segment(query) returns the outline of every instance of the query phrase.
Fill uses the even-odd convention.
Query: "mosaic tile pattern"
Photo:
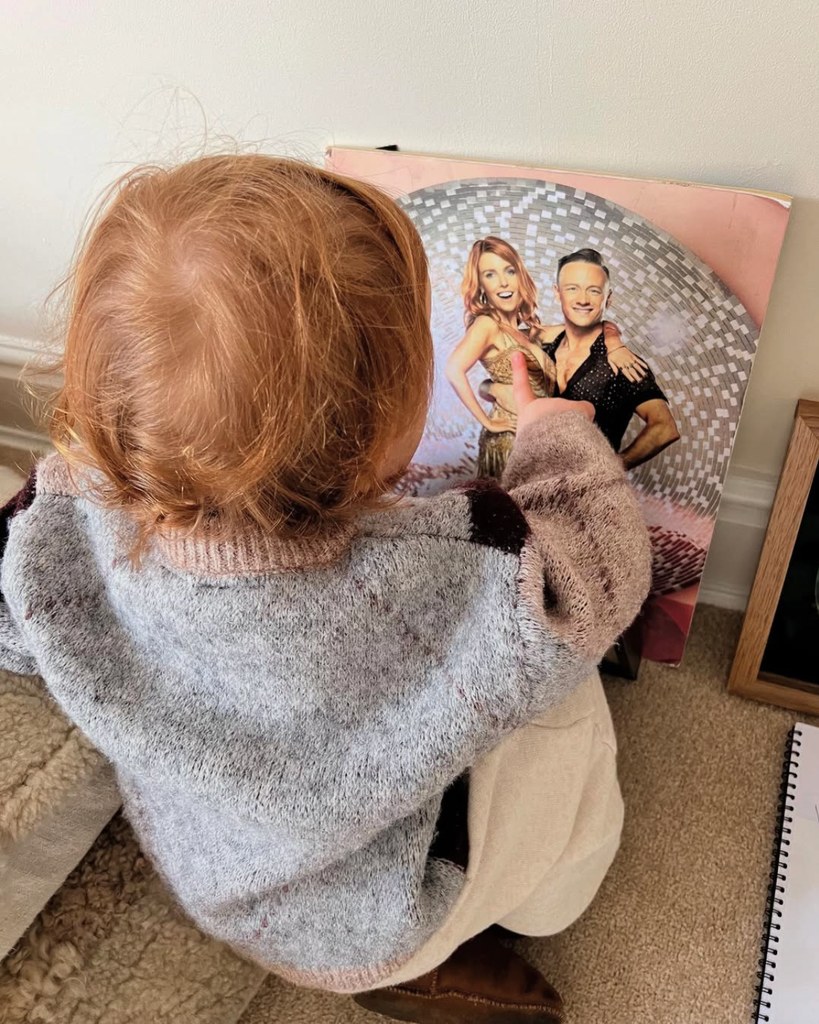
[[[632,473],[655,538],[655,593],[668,593],[699,580],[757,343],[758,329],[743,306],[708,266],[651,223],[603,198],[562,185],[522,179],[469,179],[423,189],[400,201],[421,233],[429,259],[433,290],[433,330],[439,367],[464,334],[460,285],[468,252],[475,239],[494,233],[512,243],[538,286],[541,322],[556,323],[562,319],[552,288],[558,257],[588,245],[600,251],[611,272],[613,296],[607,316],[619,326],[628,345],[648,361],[668,399],[681,433],[680,441]],[[441,374],[436,376],[434,400],[428,427],[412,471],[413,491],[429,494],[473,473],[479,428]],[[635,418],[623,444],[627,445],[643,424]],[[484,376],[479,366],[473,372],[474,387]]]

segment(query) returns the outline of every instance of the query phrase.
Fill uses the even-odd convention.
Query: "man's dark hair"
[[[574,262],[587,262],[601,267],[605,273],[608,280],[610,280],[610,273],[608,268],[603,262],[601,254],[598,251],[591,248],[583,248],[560,258],[558,262],[557,275],[558,282],[560,273],[564,266]]]

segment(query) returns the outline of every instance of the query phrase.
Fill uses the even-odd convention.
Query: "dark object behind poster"
[[[785,677],[819,687],[819,566],[819,472],[816,472],[810,491],[761,664],[760,676],[779,678]]]
[[[633,680],[637,680],[641,661],[641,642],[640,621],[639,617],[635,622],[615,643],[606,654],[600,665],[600,671],[606,675]]]

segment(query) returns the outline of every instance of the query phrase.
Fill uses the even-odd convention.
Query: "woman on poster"
[[[512,391],[511,353],[522,350],[526,361],[533,390],[538,397],[552,397],[556,389],[555,363],[544,353],[543,346],[553,341],[563,329],[563,325],[543,326],[539,319],[537,288],[515,248],[499,237],[489,236],[474,242],[468,258],[461,289],[464,302],[466,333],[448,358],[445,371],[447,378],[463,404],[481,425],[477,476],[500,478],[513,444],[516,425],[516,413]],[[639,381],[644,373],[642,361],[623,344],[617,326],[607,321],[604,325],[605,341],[610,365],[615,373],[621,372],[631,380]],[[468,381],[468,374],[479,361],[489,377],[480,387],[480,397],[492,403],[487,415]]]

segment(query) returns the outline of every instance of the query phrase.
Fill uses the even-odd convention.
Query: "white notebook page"
[[[795,741],[792,762],[798,778],[790,780],[797,784],[786,803],[794,809],[786,812],[786,828],[791,828],[791,834],[782,836],[791,843],[780,848],[779,869],[786,877],[782,897],[781,917],[772,919],[782,927],[770,933],[779,940],[769,942],[767,959],[775,962],[775,968],[768,968],[774,979],[766,984],[773,992],[763,998],[771,1004],[769,1009],[760,1009],[759,1020],[777,1024],[816,1024],[819,1019],[819,728],[799,723],[795,727]]]

